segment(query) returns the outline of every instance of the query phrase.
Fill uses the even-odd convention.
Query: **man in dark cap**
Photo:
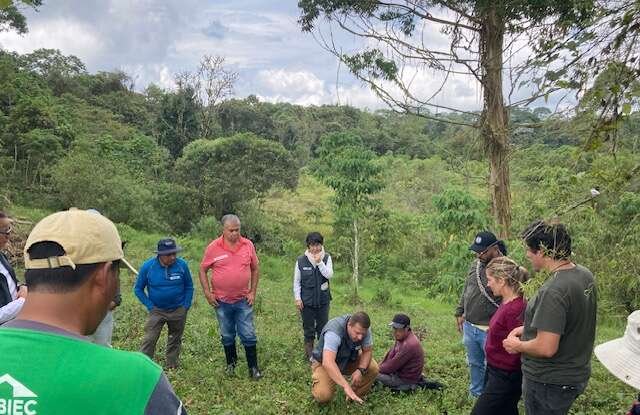
[[[379,373],[376,379],[385,386],[395,389],[402,389],[409,388],[421,382],[424,363],[424,353],[419,340],[411,330],[410,319],[406,314],[396,314],[389,325],[393,330],[393,335],[396,341],[393,347],[388,351],[379,367]]]
[[[497,239],[495,235],[487,230],[477,233],[469,248],[476,256],[469,269],[468,274],[460,300],[455,312],[458,331],[463,334],[463,341],[467,354],[467,359],[470,370],[470,381],[469,392],[474,397],[478,397],[483,392],[486,362],[484,348],[489,322],[501,302],[488,288],[485,267],[493,258],[506,255],[507,251],[504,242]]]
[[[186,262],[176,256],[181,249],[172,238],[167,238],[159,241],[157,246],[156,255],[145,262],[141,268],[134,289],[136,295],[149,311],[141,351],[153,359],[156,345],[164,324],[167,323],[168,331],[165,368],[177,368],[179,360],[182,338],[187,316],[187,312],[191,305],[194,290],[190,271]]]

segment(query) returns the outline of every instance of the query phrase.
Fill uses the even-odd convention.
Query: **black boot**
[[[234,376],[235,367],[237,362],[237,356],[235,344],[230,346],[224,346],[224,350],[226,359],[227,366],[225,371],[228,376]]]
[[[255,345],[253,346],[245,346],[245,352],[248,366],[249,370],[249,377],[255,380],[258,380],[263,377],[259,370],[257,360],[257,350]]]
[[[304,346],[305,357],[305,361],[308,362],[311,357],[314,345],[314,340],[309,340],[311,341],[305,341]]]

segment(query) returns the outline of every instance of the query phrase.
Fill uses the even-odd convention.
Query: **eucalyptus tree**
[[[505,103],[505,95],[509,100],[519,81],[516,77],[505,81],[505,73],[510,69],[506,64],[517,51],[532,41],[526,37],[540,27],[550,25],[560,28],[569,28],[574,22],[587,20],[593,8],[591,0],[571,0],[567,1],[545,0],[533,1],[477,0],[300,0],[298,4],[301,12],[299,23],[303,31],[315,31],[320,42],[343,62],[356,77],[363,81],[385,102],[394,110],[440,119],[433,111],[452,111],[464,113],[472,118],[472,122],[445,120],[479,129],[490,164],[489,186],[495,223],[502,236],[508,234],[511,223],[511,209],[509,163],[509,108],[531,102],[540,96],[531,96],[526,99]],[[463,76],[482,87],[482,110],[478,113],[440,104],[436,101],[442,94],[444,84],[452,76]],[[421,95],[422,85],[415,85],[415,74],[421,71],[437,71],[443,73],[443,84],[434,92]],[[331,34],[337,29],[364,41],[364,45],[352,53],[344,52],[333,36],[327,36],[325,31],[319,30],[327,24]],[[449,38],[441,45],[434,41],[432,34],[439,31]],[[510,83],[511,92],[505,94],[504,83]]]

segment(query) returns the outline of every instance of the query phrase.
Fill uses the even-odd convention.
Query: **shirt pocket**
[[[241,257],[241,261],[240,261],[243,267],[250,266],[251,262],[251,255],[247,253],[248,254],[242,254]]]

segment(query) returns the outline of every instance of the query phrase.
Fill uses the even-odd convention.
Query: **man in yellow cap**
[[[29,354],[25,358],[0,359],[0,407],[10,408],[11,413],[38,414],[185,414],[186,412],[159,366],[142,354],[111,349],[90,343],[84,336],[93,333],[104,317],[119,286],[119,267],[124,261],[121,239],[114,224],[102,215],[87,211],[74,209],[49,215],[36,225],[27,239],[24,250],[26,281],[29,287],[29,294],[21,311],[15,319],[0,328],[0,355],[11,356],[19,349]]]

